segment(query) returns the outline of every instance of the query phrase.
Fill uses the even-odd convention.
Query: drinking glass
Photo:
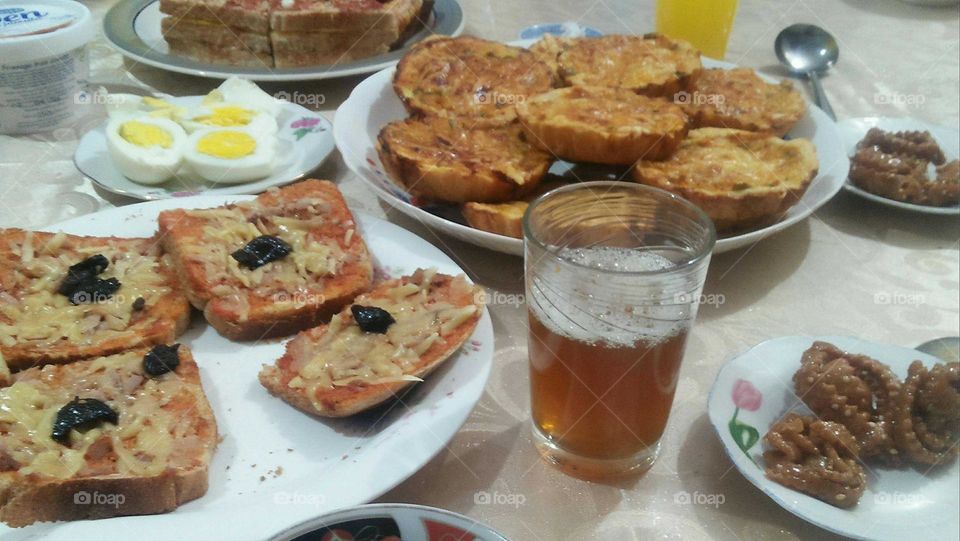
[[[658,0],[656,6],[656,30],[669,37],[686,40],[694,45],[705,55],[719,60],[724,57],[737,8],[738,0]]]
[[[624,182],[585,182],[554,189],[531,203],[523,219],[527,300],[529,324],[528,343],[534,440],[543,458],[570,473],[586,477],[605,477],[643,472],[654,463],[671,407],[686,340],[694,320],[716,235],[712,222],[699,208],[682,198],[656,188]]]

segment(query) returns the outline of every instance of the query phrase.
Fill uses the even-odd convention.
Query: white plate
[[[257,81],[297,81],[327,79],[375,72],[395,63],[411,45],[430,35],[459,35],[463,28],[464,22],[463,12],[457,0],[436,0],[427,27],[409,38],[399,49],[369,58],[330,65],[324,65],[296,68],[248,67],[206,63],[171,54],[161,32],[161,19],[166,16],[159,11],[159,0],[121,0],[108,11],[104,19],[103,31],[106,38],[123,55],[137,62],[170,71],[203,77],[226,79],[232,76],[238,76]]]
[[[939,359],[909,348],[874,343],[847,337],[794,337],[777,338],[762,343],[728,361],[719,372],[708,399],[708,410],[711,422],[732,461],[746,478],[788,511],[827,530],[858,539],[882,540],[923,539],[960,539],[960,516],[957,512],[960,499],[960,464],[956,461],[925,476],[919,471],[908,467],[900,470],[869,467],[867,488],[856,507],[848,510],[840,509],[769,480],[757,464],[762,464],[763,436],[772,424],[790,410],[809,413],[793,392],[792,376],[799,367],[802,353],[816,340],[828,341],[845,351],[867,355],[887,364],[898,377],[905,378],[910,362],[920,360],[929,367]],[[739,400],[746,408],[738,410],[737,421],[756,429],[761,439],[745,452],[739,448],[729,428],[736,407],[733,389],[739,380],[741,386],[761,394],[759,408],[749,410],[758,404]]]
[[[922,121],[906,118],[869,117],[841,120],[838,124],[844,144],[844,151],[852,157],[859,142],[870,128],[877,127],[886,131],[929,131],[942,149],[948,162],[960,157],[960,130],[926,123]],[[858,187],[848,180],[844,185],[844,189],[869,200],[889,206],[926,214],[951,215],[960,215],[960,205],[945,207],[937,207],[901,202],[868,192]]]
[[[154,200],[203,194],[216,195],[258,194],[271,187],[284,185],[301,178],[321,165],[335,147],[330,123],[319,114],[296,104],[284,102],[277,120],[279,126],[277,154],[279,162],[271,175],[263,179],[241,184],[213,183],[191,176],[186,169],[176,177],[160,185],[144,185],[129,180],[114,167],[106,142],[106,122],[85,134],[81,139],[73,158],[78,169],[98,186],[110,192],[142,200]],[[201,104],[204,96],[187,96],[183,97],[164,97],[168,102],[185,107],[195,107]]]
[[[315,518],[288,529],[270,538],[270,541],[289,541],[305,539],[328,540],[362,540],[379,541],[394,536],[398,539],[433,541],[508,541],[504,536],[468,517],[441,509],[426,506],[407,504],[371,504],[343,510]]]
[[[349,168],[369,185],[384,202],[427,225],[461,240],[503,253],[523,255],[523,240],[473,229],[464,224],[458,210],[452,206],[419,207],[405,190],[390,180],[382,167],[375,145],[380,130],[386,123],[407,117],[407,113],[392,87],[393,68],[387,68],[371,76],[359,84],[338,110],[334,125],[336,144]],[[801,221],[832,198],[842,187],[849,165],[836,124],[817,107],[809,104],[807,115],[788,133],[788,138],[803,137],[810,139],[816,147],[821,169],[798,204],[788,210],[782,221],[759,230],[717,240],[714,252],[719,253],[749,245]],[[703,58],[704,66],[731,69],[736,65]],[[564,174],[572,165],[565,162],[557,162],[551,169],[551,173]],[[599,180],[585,177],[589,172],[581,172],[576,175],[585,180]],[[528,40],[515,43],[525,47],[533,42]],[[576,166],[586,171],[589,166]]]
[[[389,410],[380,409],[342,420],[322,420],[308,416],[269,394],[256,379],[262,364],[274,362],[283,352],[283,340],[254,344],[229,342],[195,315],[191,329],[178,340],[190,346],[200,367],[202,380],[223,438],[210,465],[209,489],[206,495],[167,514],[97,520],[38,524],[18,530],[0,525],[0,537],[7,541],[31,539],[176,539],[180,541],[217,539],[262,540],[285,528],[329,511],[367,502],[400,483],[443,449],[466,419],[483,392],[492,365],[494,338],[489,314],[485,311],[471,340],[422,384],[417,385]],[[379,268],[396,277],[422,267],[437,267],[441,272],[453,274],[463,272],[451,259],[419,237],[386,221],[359,214],[356,218]],[[176,208],[205,208],[250,198],[200,196],[188,199],[158,201],[122,207],[75,219],[47,228],[76,234],[148,236],[156,232],[155,220],[160,210]]]

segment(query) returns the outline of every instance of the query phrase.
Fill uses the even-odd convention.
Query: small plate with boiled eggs
[[[165,97],[140,96],[129,94],[106,94],[97,100],[105,104],[108,117],[107,122],[86,134],[80,141],[74,159],[79,170],[106,191],[144,200],[153,200],[202,194],[213,195],[255,194],[299,179],[319,166],[329,155],[335,146],[330,123],[319,114],[303,107],[271,96],[249,81],[241,78],[231,78],[205,96]]]

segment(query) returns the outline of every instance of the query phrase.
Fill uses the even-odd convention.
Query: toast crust
[[[689,119],[680,107],[664,100],[638,95],[626,89],[598,87],[570,87],[555,90],[536,96],[517,106],[517,113],[528,139],[541,148],[561,158],[576,162],[589,162],[609,164],[632,165],[639,160],[663,160],[671,155],[687,132]]]
[[[715,128],[701,128],[690,132],[672,158],[663,162],[641,162],[632,170],[636,181],[675,193],[698,205],[714,222],[718,232],[735,233],[768,225],[781,219],[784,212],[798,202],[817,173],[819,166],[814,145],[806,139],[783,140],[775,136],[761,133]]]
[[[559,72],[565,84],[575,86],[601,86],[625,88],[640,94],[657,97],[668,97],[680,91],[687,90],[696,80],[702,69],[699,51],[685,41],[673,40],[657,34],[648,34],[643,36],[625,35],[611,35],[592,38],[578,38],[567,44],[558,57]]]
[[[398,63],[393,82],[395,91],[411,114],[444,117],[462,117],[464,125],[480,127],[503,125],[515,120],[514,106],[532,96],[548,90],[554,86],[554,75],[550,67],[540,61],[534,53],[524,49],[473,37],[462,36],[455,38],[434,38],[418,43]]]
[[[553,189],[563,186],[566,182],[552,180],[539,185],[537,189],[522,200],[502,203],[488,203],[468,202],[462,206],[461,211],[468,225],[474,228],[492,233],[519,239],[523,237],[522,226],[522,218],[531,201]]]
[[[412,384],[412,381],[386,381],[355,379],[339,384],[312,386],[292,385],[295,379],[300,379],[311,360],[312,347],[321,342],[331,326],[324,325],[301,333],[287,344],[286,353],[273,365],[265,365],[259,376],[261,384],[272,394],[309,414],[325,417],[340,417],[349,416],[377,405],[393,397]],[[420,310],[429,304],[441,305],[446,309],[473,308],[473,312],[448,332],[440,332],[425,351],[401,369],[404,376],[425,377],[456,352],[471,336],[482,314],[482,306],[478,288],[466,282],[462,275],[456,277],[434,273],[421,269],[412,275],[382,283],[373,290],[357,298],[355,304],[378,306],[399,286],[415,284],[426,292],[427,303],[421,305]],[[349,309],[339,315],[344,326],[356,326]],[[393,315],[399,319],[395,325],[406,324],[397,310]],[[362,333],[357,339],[368,339]],[[363,363],[368,363],[369,359],[362,359]],[[390,343],[397,338],[389,337]]]
[[[203,210],[174,210],[161,213],[159,220],[163,243],[176,265],[179,278],[190,302],[203,312],[208,322],[225,337],[234,340],[251,340],[289,335],[327,320],[372,283],[371,259],[353,216],[336,186],[328,181],[308,180],[262,194],[253,202]],[[237,266],[229,255],[257,235],[278,235],[295,248],[291,255],[252,271]],[[319,260],[321,269],[299,271]],[[303,237],[280,229],[303,230]],[[219,259],[212,261],[209,253],[218,254]],[[293,221],[281,227],[277,221]],[[229,234],[219,237],[225,227]]]
[[[96,433],[94,443],[84,448],[84,439],[72,438],[70,452],[81,453],[85,462],[77,473],[65,476],[60,472],[44,472],[39,466],[19,463],[10,453],[20,449],[23,444],[12,440],[11,431],[0,435],[0,452],[5,471],[0,471],[0,520],[16,528],[40,521],[93,519],[167,512],[206,493],[208,484],[207,471],[218,437],[216,422],[202,389],[197,365],[186,346],[178,348],[179,365],[173,373],[151,376],[142,370],[142,357],[149,349],[134,350],[123,354],[78,362],[70,365],[36,368],[15,374],[13,386],[0,389],[0,399],[9,409],[18,396],[50,396],[48,407],[58,408],[73,395],[98,395],[119,412],[117,425],[106,424],[85,434]],[[156,400],[156,407],[150,401],[150,426],[164,426],[177,433],[167,456],[163,457],[162,445],[138,446],[135,425],[142,423],[145,410],[135,411],[136,403],[144,400]],[[114,446],[93,450],[112,439],[133,446],[129,449],[162,461],[150,473],[123,472]],[[94,501],[88,498],[93,494],[122,496],[122,501]],[[93,392],[82,384],[99,376],[103,379]],[[50,437],[41,431],[31,431],[34,437]],[[169,399],[161,405],[160,398],[150,398],[163,395]],[[40,395],[25,392],[28,387]],[[23,467],[35,469],[24,474]],[[39,399],[30,398],[35,405]]]
[[[518,124],[486,129],[463,127],[461,123],[447,119],[429,117],[422,119],[413,118],[388,124],[379,132],[377,150],[384,167],[392,179],[416,196],[431,200],[458,203],[470,201],[491,202],[506,201],[520,197],[536,188],[553,162],[549,155],[526,141]]]
[[[806,102],[790,81],[782,81],[778,84],[769,83],[760,78],[753,69],[746,68],[729,69],[708,69],[703,71],[688,93],[675,95],[674,101],[684,107],[696,127],[712,127],[738,129],[768,133],[782,137],[806,114]]]
[[[184,332],[189,324],[190,307],[177,282],[168,259],[162,255],[156,238],[85,237],[59,233],[33,232],[17,229],[2,229],[0,236],[0,351],[12,372],[39,365],[67,363],[86,358],[108,355],[133,348],[169,342]],[[122,284],[115,294],[98,302],[73,305],[56,290],[68,273],[68,267],[96,254],[103,254],[111,262],[99,278],[118,278]],[[141,310],[135,309],[133,305],[140,296],[146,300]]]

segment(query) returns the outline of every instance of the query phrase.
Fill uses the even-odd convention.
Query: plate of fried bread
[[[848,165],[836,124],[786,82],[775,81],[750,69],[702,58],[688,43],[653,34],[642,36],[614,35],[586,38],[552,37],[509,45],[469,36],[429,39],[413,47],[396,66],[374,74],[357,86],[336,114],[352,121],[335,123],[334,137],[347,165],[388,204],[434,228],[471,243],[509,254],[522,254],[520,221],[529,201],[556,186],[582,180],[620,180],[657,186],[692,200],[712,218],[720,234],[716,249],[720,252],[752,244],[807,217],[841,189]]]
[[[850,158],[851,165],[845,189],[866,199],[889,206],[926,214],[955,215],[960,213],[960,131],[907,118],[870,118],[843,119],[839,124]]]
[[[464,24],[463,11],[456,0],[273,0],[252,3],[241,0],[124,0],[113,6],[104,19],[104,35],[122,54],[133,61],[171,71],[204,77],[223,78],[241,76],[258,81],[288,81],[325,79],[373,72],[393,64],[409,46],[431,35],[458,35]]]
[[[352,213],[334,183],[307,180],[257,196],[204,196],[148,202],[109,210],[57,224],[44,231],[0,230],[0,439],[0,534],[6,539],[122,538],[137,530],[152,538],[209,539],[211,524],[217,524],[217,537],[258,540],[328,511],[367,502],[411,475],[445,446],[466,419],[482,393],[493,361],[493,331],[480,291],[449,258],[414,235],[383,220]]]
[[[960,503],[960,446],[960,362],[946,362],[916,350],[848,337],[815,337],[791,336],[766,341],[731,359],[720,371],[708,397],[709,418],[728,455],[744,477],[788,511],[827,530],[856,539],[891,540],[911,538],[954,539],[960,536],[960,518],[955,511]]]

